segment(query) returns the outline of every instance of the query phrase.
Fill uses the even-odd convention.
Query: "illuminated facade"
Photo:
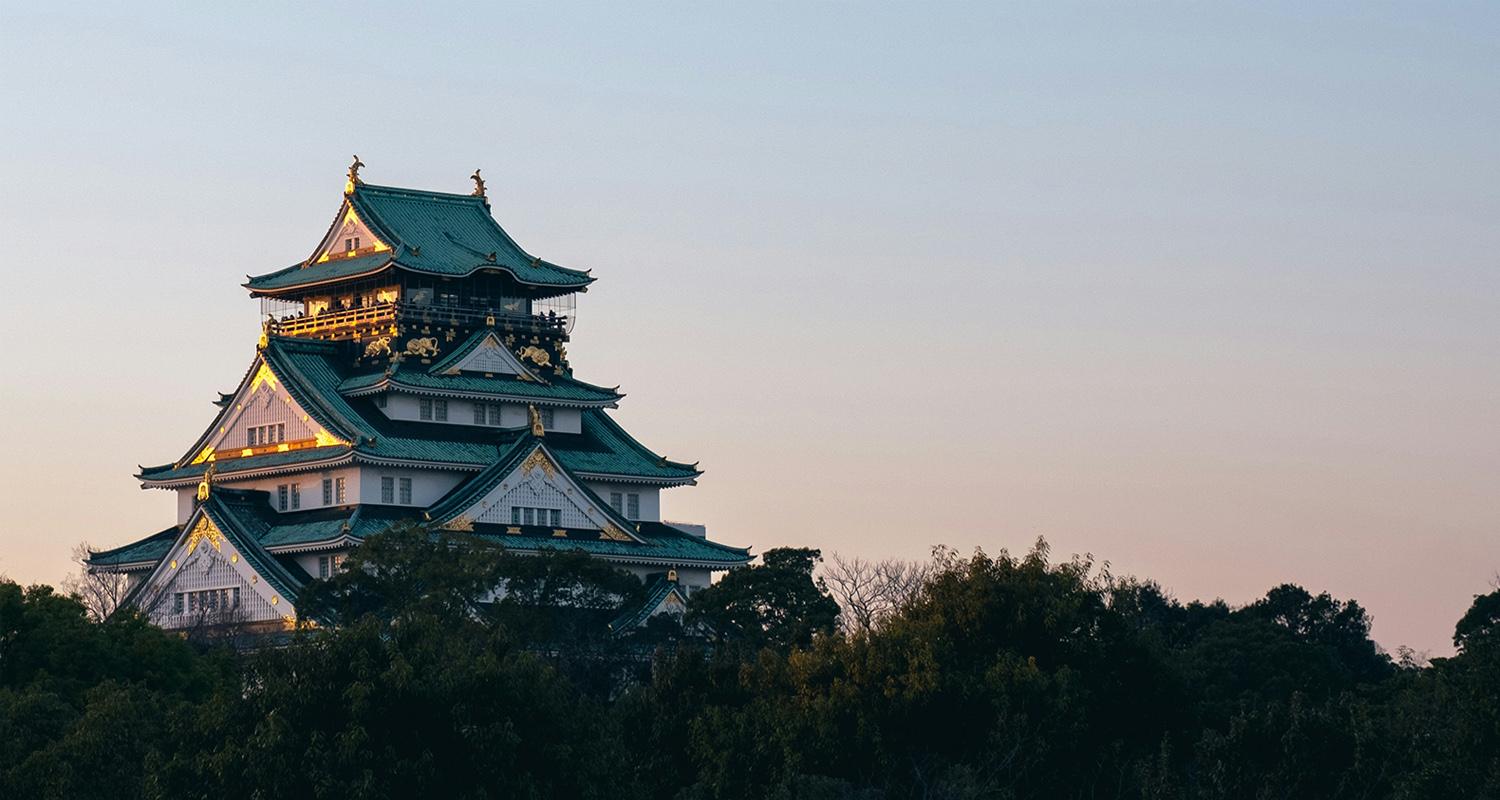
[[[574,378],[567,351],[574,297],[594,280],[586,274],[526,254],[493,219],[477,172],[471,196],[364,185],[355,162],[338,215],[311,257],[290,267],[250,279],[246,286],[268,316],[254,358],[237,390],[219,396],[217,418],[175,463],[141,469],[142,486],[177,492],[177,524],[130,545],[92,554],[91,569],[129,573],[136,583],[132,601],[166,629],[221,623],[277,626],[295,619],[294,601],[303,584],[336,571],[344,554],[364,537],[404,519],[490,538],[517,552],[579,548],[631,571],[653,585],[651,605],[621,619],[627,628],[659,611],[678,609],[694,588],[708,585],[712,572],[745,564],[748,552],[707,541],[701,527],[661,521],[660,491],[697,482],[697,465],[668,460],[633,440],[607,413],[624,395]]]

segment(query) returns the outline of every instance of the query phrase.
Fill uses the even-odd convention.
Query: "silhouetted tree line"
[[[249,652],[162,631],[128,609],[91,622],[80,599],[0,582],[0,798],[1115,798],[1480,798],[1500,796],[1500,591],[1479,597],[1455,628],[1458,655],[1426,663],[1406,652],[1394,662],[1369,639],[1370,618],[1358,604],[1282,584],[1248,607],[1176,602],[1151,583],[1111,576],[1084,558],[1050,564],[1044,542],[1023,556],[937,552],[932,564],[904,568],[839,561],[828,584],[819,575],[817,550],[778,549],[694,595],[684,621],[661,615],[633,636],[614,637],[608,622],[645,596],[640,582],[576,551],[523,558],[462,534],[400,527],[366,541],[337,576],[311,585],[297,605],[315,623]],[[852,613],[835,602],[828,585],[860,608]]]

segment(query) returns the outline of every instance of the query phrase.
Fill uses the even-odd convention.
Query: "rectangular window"
[[[320,556],[318,559],[319,579],[327,579],[330,575],[330,565],[328,556]]]
[[[501,405],[489,405],[489,424],[493,426],[501,426]]]
[[[407,477],[399,478],[400,504],[410,505],[412,502],[412,479]]]
[[[287,485],[278,485],[277,490],[277,506],[279,511],[287,511],[289,504],[289,493]]]
[[[511,520],[512,524],[519,525],[522,521],[521,507],[512,507],[511,512]]]
[[[535,509],[529,507],[525,508],[523,516],[524,524],[531,525],[535,523]]]
[[[324,479],[322,485],[323,505],[328,506],[333,505],[333,481],[330,479]]]
[[[387,408],[387,396],[385,393],[381,393],[374,396],[374,405],[378,408],[384,409]]]
[[[395,479],[392,477],[381,477],[381,502],[387,504],[395,504]]]
[[[256,446],[256,428],[246,428],[247,438],[247,447],[252,447]]]
[[[622,493],[616,492],[612,492],[610,495],[610,506],[618,513],[623,513],[622,501],[623,501]]]
[[[353,249],[357,250],[361,247],[360,241],[361,243],[360,237],[353,237]]]
[[[553,528],[561,527],[561,511],[557,509],[553,509],[549,511],[550,517],[550,523]]]
[[[300,484],[296,483],[290,484],[290,507],[292,510],[296,510],[300,509]]]
[[[438,400],[434,401],[435,421],[448,421],[448,402],[445,400]]]
[[[481,403],[473,403],[473,421],[475,425],[484,425],[486,422],[486,415],[485,404]]]
[[[419,419],[424,420],[431,420],[433,411],[432,404],[432,400],[428,399],[419,399]]]
[[[179,615],[184,613],[185,609],[184,593],[176,593],[174,596],[173,613]]]
[[[627,519],[634,520],[639,519],[640,513],[639,509],[640,503],[640,495],[636,493],[631,493],[627,495],[627,509],[626,513]]]
[[[346,479],[342,477],[335,478],[335,499],[338,504],[343,504],[346,500]]]
[[[276,441],[280,443],[285,441],[285,423],[278,423],[276,426],[277,432],[276,437]]]
[[[554,418],[555,420],[554,410],[549,408],[544,408],[539,411],[539,415],[544,429],[550,431],[554,429]]]

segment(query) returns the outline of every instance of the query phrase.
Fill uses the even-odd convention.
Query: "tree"
[[[105,620],[126,598],[133,587],[127,575],[121,572],[107,571],[91,571],[86,560],[94,553],[89,543],[85,541],[76,545],[72,552],[73,561],[80,565],[80,573],[64,578],[60,587],[66,593],[77,596],[87,609],[91,619],[97,622]]]
[[[842,630],[869,630],[913,597],[933,571],[933,565],[893,559],[874,562],[855,557],[847,560],[835,552],[820,576],[840,608],[839,623]]]
[[[808,548],[776,548],[761,554],[761,564],[732,570],[716,583],[695,593],[690,600],[686,624],[706,623],[719,634],[743,639],[751,648],[768,647],[784,650],[794,646],[807,647],[816,633],[826,633],[834,628],[840,609],[821,581],[814,581],[813,570],[821,558],[820,550]]]

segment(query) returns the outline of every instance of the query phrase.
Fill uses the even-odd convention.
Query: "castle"
[[[629,628],[658,613],[680,611],[692,590],[709,585],[712,572],[746,564],[749,551],[708,541],[703,527],[661,521],[661,490],[697,483],[697,465],[669,460],[638,443],[607,414],[624,395],[575,378],[567,353],[576,293],[586,291],[594,277],[529,255],[494,221],[479,172],[471,195],[365,185],[355,158],[337,216],[310,257],[287,268],[251,278],[245,285],[267,316],[256,352],[238,388],[218,397],[216,418],[177,461],[140,470],[142,486],[177,492],[177,523],[134,543],[90,555],[91,571],[125,573],[133,586],[128,601],[166,629],[185,629],[223,618],[270,628],[295,623],[297,594],[310,580],[329,577],[358,542],[404,519],[475,535],[520,553],[578,548],[628,570],[650,584],[647,605],[624,615],[616,627]]]

